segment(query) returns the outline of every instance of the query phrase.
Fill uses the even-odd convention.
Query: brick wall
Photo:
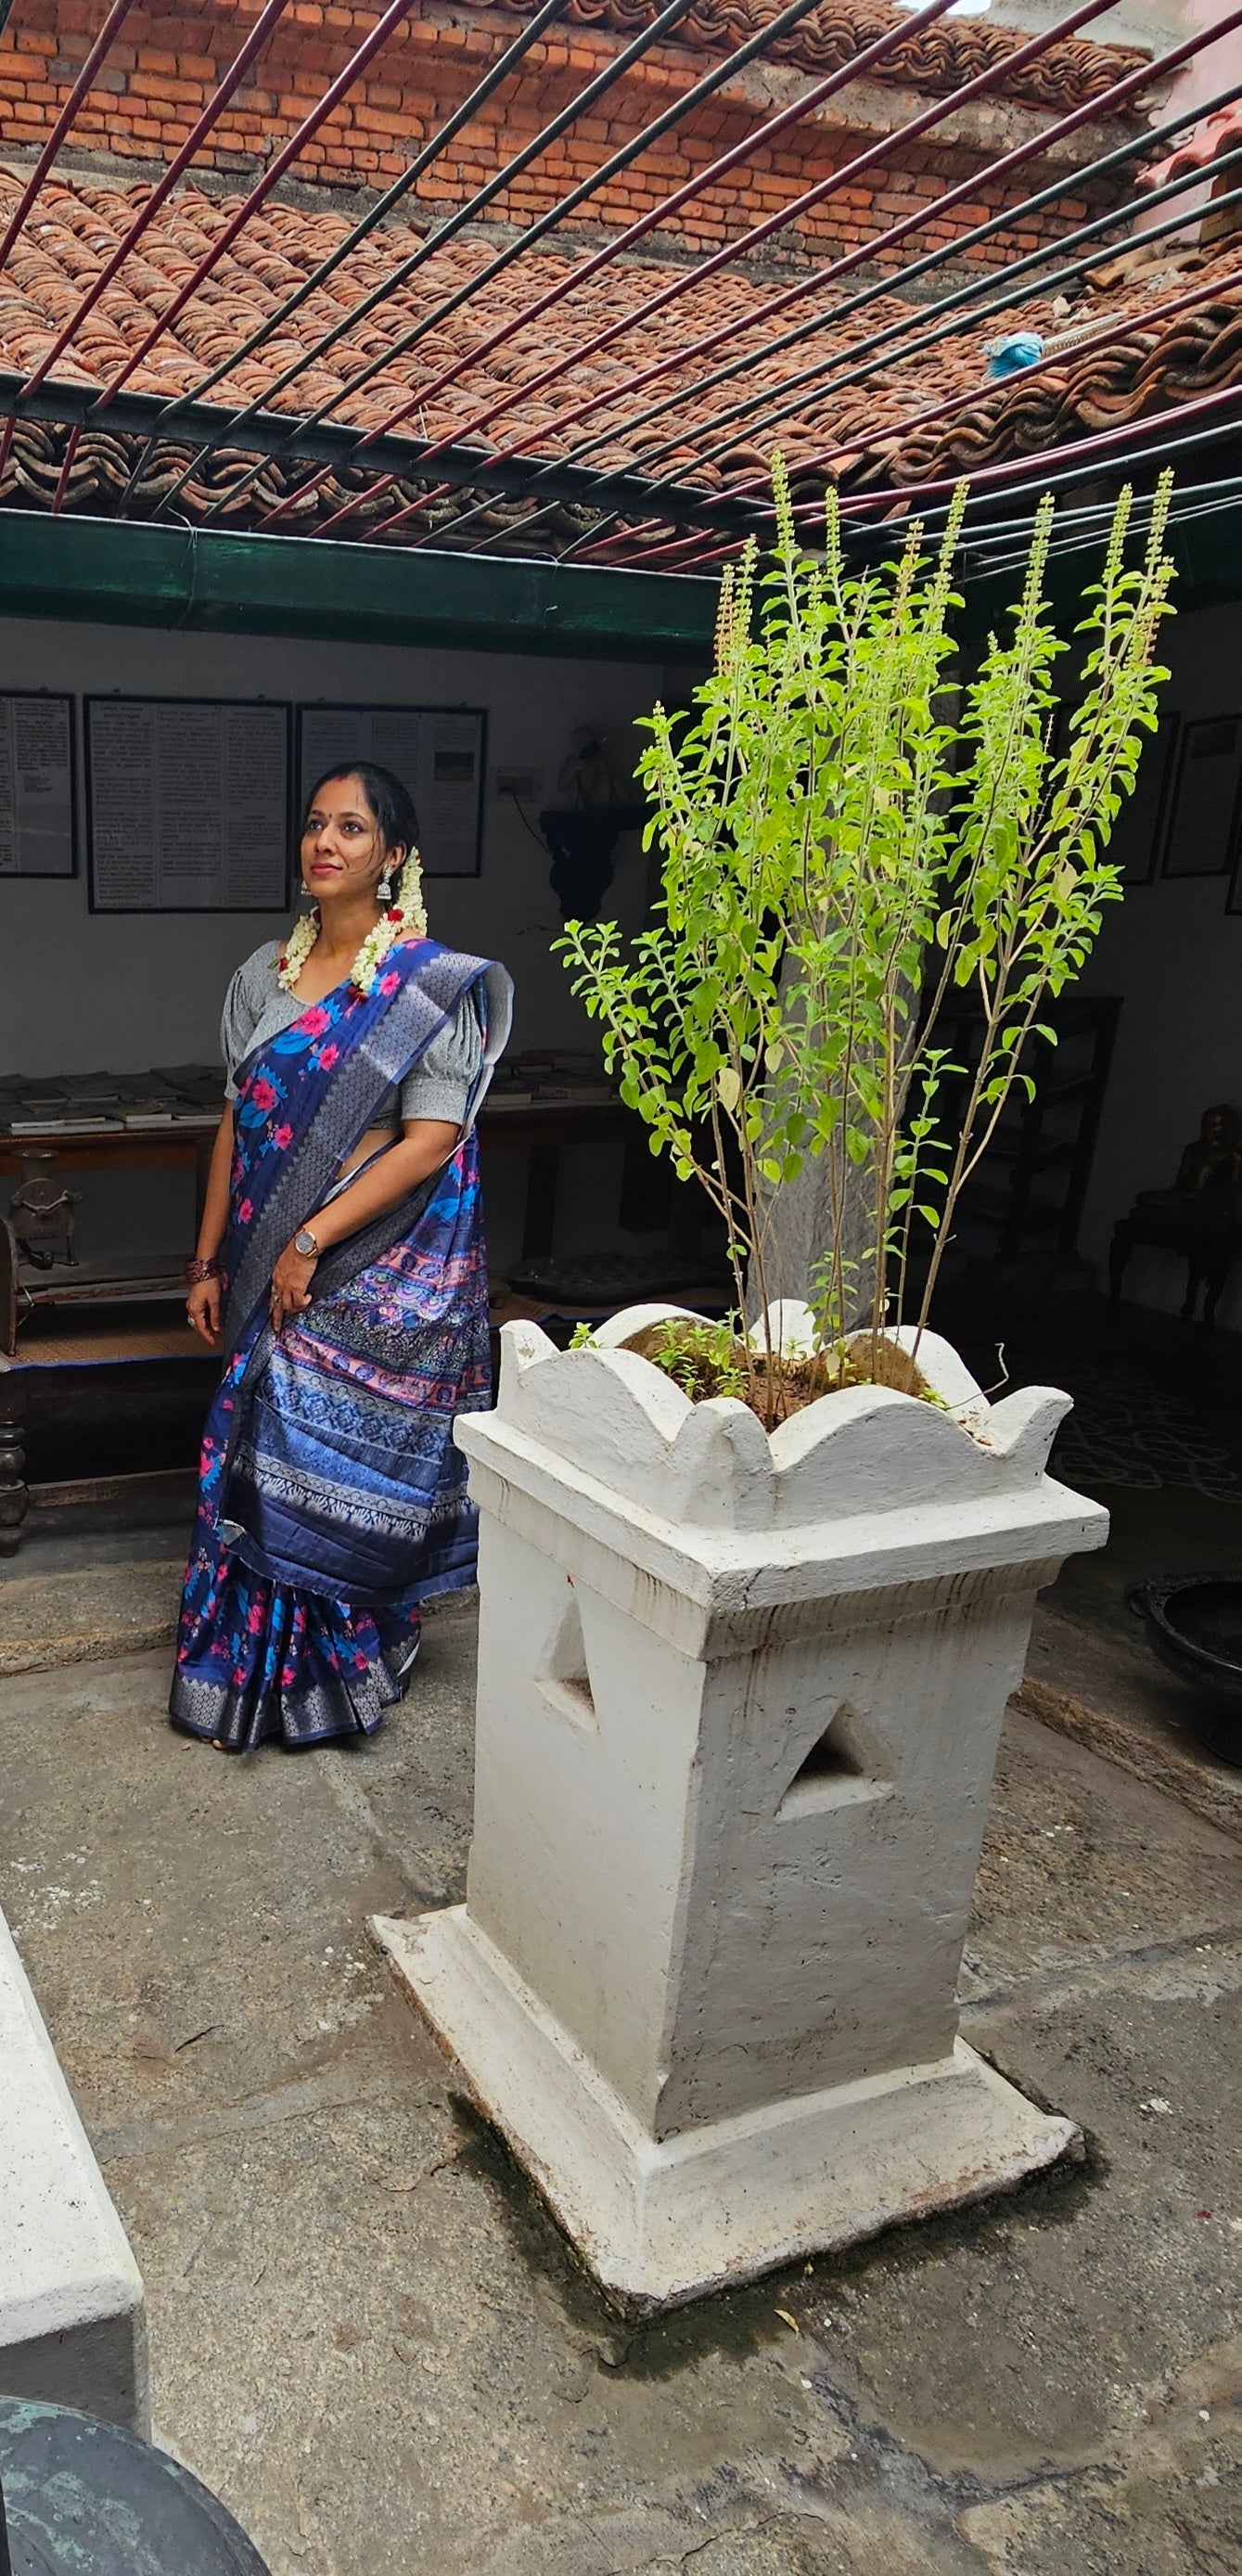
[[[210,7],[136,8],[76,122],[69,147],[148,164],[167,160],[180,147],[259,12],[254,0],[213,0]],[[507,35],[483,21],[451,26],[413,15],[302,151],[291,174],[299,180],[379,190],[395,177],[495,57]],[[374,24],[377,10],[298,0],[213,130],[195,168],[251,178],[298,125]],[[616,40],[579,29],[538,51],[421,181],[416,201],[430,212],[446,211],[471,193],[617,51]],[[55,120],[100,25],[103,0],[20,0],[0,41],[0,147],[36,147]],[[645,60],[590,118],[578,121],[489,211],[503,221],[530,222],[602,162],[687,85],[687,56]],[[795,127],[688,208],[679,225],[680,239],[695,249],[712,248],[790,202],[801,190],[853,156],[868,137],[807,123]],[[803,247],[819,258],[869,240],[981,164],[962,151],[937,149],[929,138],[832,198],[777,247]],[[705,103],[692,126],[681,126],[592,199],[579,220],[624,226],[752,130],[761,112],[730,91]],[[982,182],[972,203],[925,232],[924,248],[995,212],[1004,200],[995,183]],[[993,265],[1036,243],[1042,228],[1023,223],[988,245],[981,256]],[[1055,234],[1082,217],[1087,198],[1067,198],[1041,225]],[[1026,174],[1012,195],[1038,183]]]

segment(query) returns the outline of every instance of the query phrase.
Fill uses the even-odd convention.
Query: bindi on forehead
[[[346,801],[336,803],[326,797],[315,804],[307,818],[307,826],[325,820],[341,822],[348,821],[356,822],[368,828],[374,828],[375,818],[366,808]]]

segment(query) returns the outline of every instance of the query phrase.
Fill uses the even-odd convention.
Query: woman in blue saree
[[[189,1321],[225,1363],[204,1432],[198,1513],[183,1599],[170,1712],[174,1723],[228,1751],[245,1752],[270,1739],[294,1747],[371,1732],[403,1690],[418,1646],[420,1601],[474,1580],[475,1528],[453,1418],[490,1402],[487,1278],[473,1121],[509,1029],[511,988],[504,970],[427,937],[412,801],[392,774],[364,763],[319,780],[308,802],[301,843],[302,880],[315,905],[286,942],[259,949],[233,977],[222,1023],[229,1098],[216,1142],[187,1299]]]

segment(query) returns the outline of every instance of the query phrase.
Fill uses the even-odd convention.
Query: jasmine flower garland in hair
[[[357,951],[347,980],[364,996],[370,994],[380,967],[389,950],[402,939],[426,937],[427,927],[419,852],[412,850],[403,864],[396,891],[396,900],[384,913]],[[318,906],[298,920],[279,957],[277,978],[282,990],[294,992],[302,969],[317,940],[322,922]]]

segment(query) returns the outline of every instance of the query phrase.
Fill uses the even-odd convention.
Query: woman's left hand
[[[310,1285],[316,1268],[316,1256],[299,1254],[290,1242],[281,1254],[273,1269],[270,1297],[270,1309],[272,1325],[278,1330],[286,1317],[305,1311],[311,1303]]]

